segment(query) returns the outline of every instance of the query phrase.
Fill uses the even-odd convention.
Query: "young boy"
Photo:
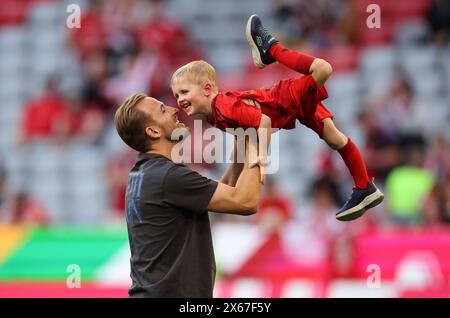
[[[339,152],[354,179],[355,186],[349,199],[336,215],[337,220],[348,221],[360,217],[367,210],[377,205],[383,201],[384,196],[373,182],[369,180],[364,161],[358,149],[351,140],[336,128],[332,120],[333,114],[320,102],[328,97],[324,84],[331,74],[332,70],[329,63],[320,59],[284,48],[262,25],[260,18],[256,15],[252,15],[247,22],[246,34],[252,53],[254,64],[260,69],[277,61],[289,68],[305,75],[305,76],[282,80],[269,89],[259,89],[242,92],[219,92],[216,82],[216,73],[213,67],[204,61],[194,61],[183,66],[174,73],[171,80],[171,87],[179,107],[189,115],[202,114],[206,116],[209,123],[219,128],[258,127],[258,137],[267,130],[270,137],[270,128],[293,129],[297,119],[304,125],[315,131],[332,148]]]

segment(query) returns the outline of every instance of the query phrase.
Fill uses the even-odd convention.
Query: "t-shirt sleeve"
[[[236,128],[241,127],[246,128],[251,127],[258,128],[261,120],[262,113],[260,108],[250,105],[246,104],[243,100],[237,97],[227,93],[223,94],[216,107],[216,120],[220,123],[224,124],[225,127]]]
[[[236,102],[235,102],[233,110],[234,116],[238,122],[240,127],[245,127],[243,128],[251,127],[258,128],[260,124],[262,113],[260,108],[247,104],[242,100],[238,98]]]
[[[202,213],[207,212],[207,207],[217,187],[218,183],[215,181],[205,177],[183,165],[177,165],[169,169],[164,184],[164,198],[165,202],[180,209],[186,210],[195,213]]]

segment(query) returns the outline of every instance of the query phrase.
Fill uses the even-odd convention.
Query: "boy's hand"
[[[263,184],[265,184],[266,175],[267,165],[267,157],[263,156],[258,156],[255,161],[249,164],[249,168],[252,168],[258,165],[259,165],[260,169],[260,182]]]
[[[247,99],[242,99],[242,101],[246,104],[251,105],[258,108],[261,108],[259,103],[258,102],[251,99],[249,99],[245,98]]]

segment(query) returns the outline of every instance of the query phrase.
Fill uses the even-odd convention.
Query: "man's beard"
[[[182,127],[178,127],[173,130],[171,136],[168,137],[168,140],[173,143],[176,143],[181,142],[190,135],[190,129],[186,126]]]

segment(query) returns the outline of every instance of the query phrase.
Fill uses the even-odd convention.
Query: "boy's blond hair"
[[[193,61],[184,65],[176,70],[172,76],[171,81],[171,86],[173,86],[174,82],[182,78],[197,84],[202,85],[209,81],[212,86],[217,89],[217,77],[216,72],[213,66],[203,60],[199,60],[197,61]]]

